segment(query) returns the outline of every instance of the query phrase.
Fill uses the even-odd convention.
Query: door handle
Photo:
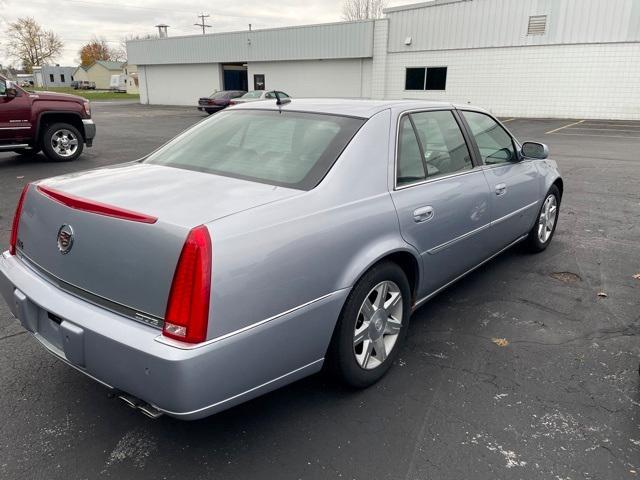
[[[504,195],[507,191],[507,185],[504,183],[500,183],[502,184],[497,184],[495,187],[495,191],[496,195],[500,196]]]
[[[434,216],[434,211],[433,207],[429,206],[425,206],[414,210],[413,214],[413,218],[416,223],[420,223],[425,222],[431,220]]]

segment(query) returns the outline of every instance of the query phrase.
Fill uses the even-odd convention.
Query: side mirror
[[[17,96],[17,88],[14,82],[10,81],[7,81],[6,83],[5,96],[8,98],[13,98]]]
[[[529,158],[543,160],[549,158],[549,150],[547,145],[541,143],[533,142],[526,142],[522,144],[521,153],[525,158]]]

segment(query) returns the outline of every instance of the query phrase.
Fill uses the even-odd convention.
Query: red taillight
[[[233,100],[230,100],[229,102],[229,106],[237,105],[239,103]]]
[[[213,100],[209,99],[207,102],[207,104],[212,105],[215,103]]]
[[[29,188],[30,184],[24,185],[24,187],[20,196],[16,209],[12,225],[10,240],[9,252],[12,256],[16,254],[16,247],[18,236],[18,231],[19,223],[26,194]]]
[[[50,198],[71,208],[91,213],[132,221],[151,224],[156,223],[158,219],[152,216],[116,207],[99,202],[86,199],[79,197],[42,185],[38,185],[37,190]]]
[[[206,339],[209,316],[209,309],[211,285],[212,255],[212,248],[210,236],[207,228],[202,225],[191,230],[183,247],[175,272],[169,296],[164,325],[163,334],[168,337],[189,343],[200,343]]]

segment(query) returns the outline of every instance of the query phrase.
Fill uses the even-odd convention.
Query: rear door
[[[14,142],[30,138],[31,130],[31,124],[30,120],[31,106],[28,96],[25,92],[18,90],[18,96],[14,97],[7,97],[6,92],[6,81],[0,78],[0,142]]]
[[[478,153],[483,163],[483,169],[491,191],[492,243],[494,250],[498,251],[529,231],[539,208],[540,192],[539,174],[534,162],[526,159],[521,160],[518,144],[505,128],[494,118],[482,112],[462,111],[462,118],[465,120]]]
[[[487,234],[490,225],[489,190],[482,170],[474,161],[456,113],[450,110],[409,112],[402,114],[399,119],[396,158],[396,176],[394,188],[391,194],[397,210],[403,237],[420,252],[425,274],[419,290],[419,298],[429,295],[478,264],[488,256]]]

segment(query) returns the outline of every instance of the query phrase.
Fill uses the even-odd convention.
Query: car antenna
[[[291,99],[287,97],[285,98],[280,96],[279,92],[275,91],[274,92],[274,93],[276,97],[276,105],[281,106],[287,104],[291,102]]]

